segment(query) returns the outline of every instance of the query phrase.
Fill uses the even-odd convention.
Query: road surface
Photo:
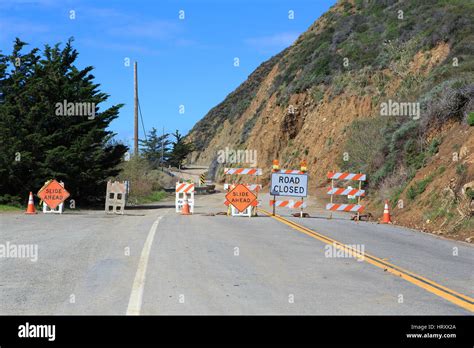
[[[329,220],[326,213],[318,209],[309,209],[311,219],[291,218],[288,209],[277,210],[283,219],[267,216],[264,211],[269,211],[267,195],[263,195],[258,218],[230,217],[214,214],[225,211],[223,192],[210,195],[196,196],[195,216],[185,216],[175,213],[173,200],[161,202],[147,209],[127,210],[124,216],[105,215],[102,211],[67,211],[62,215],[27,215],[15,213],[0,214],[0,245],[37,245],[38,251],[36,263],[32,258],[0,257],[0,314],[157,314],[319,314],[472,315],[474,248],[470,245],[395,226],[350,221],[348,215],[340,214]],[[328,248],[333,242],[337,245],[349,244],[364,254],[346,251],[338,256],[336,247]]]

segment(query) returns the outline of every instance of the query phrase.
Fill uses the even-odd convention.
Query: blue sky
[[[110,95],[109,104],[125,103],[119,118],[112,123],[111,127],[117,134],[117,139],[132,145],[133,127],[133,61],[138,61],[139,97],[146,130],[154,126],[160,130],[164,125],[166,133],[178,129],[185,135],[192,126],[247,78],[258,65],[287,47],[319,17],[334,4],[335,0],[132,0],[89,1],[91,0],[0,0],[0,49],[4,52],[11,52],[12,42],[16,36],[36,47],[41,47],[45,43],[65,42],[72,35],[75,39],[74,45],[80,54],[77,63],[79,67],[91,65],[95,68],[93,72],[102,90]],[[236,56],[240,61],[240,67],[233,66]],[[131,59],[130,67],[125,66],[125,58]],[[180,11],[184,11],[185,19],[179,19]],[[289,11],[293,11],[295,19],[289,19]],[[180,105],[184,105],[184,114],[179,113]],[[71,11],[75,11],[75,19],[70,19]]]

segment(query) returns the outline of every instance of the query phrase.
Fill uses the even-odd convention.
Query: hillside
[[[323,191],[327,185],[326,174],[330,169],[366,173],[368,196],[364,200],[368,210],[376,217],[381,215],[385,198],[390,200],[395,223],[469,241],[474,238],[473,210],[474,174],[474,126],[474,87],[473,30],[474,2],[467,0],[385,1],[340,1],[320,18],[287,49],[260,65],[249,78],[194,126],[186,138],[195,143],[197,150],[190,158],[191,162],[211,165],[211,173],[220,181],[223,167],[231,164],[218,163],[218,152],[226,148],[256,150],[259,166],[268,172],[273,159],[279,159],[283,168],[298,168],[301,159],[307,159],[313,194],[320,196],[322,205],[328,200]]]

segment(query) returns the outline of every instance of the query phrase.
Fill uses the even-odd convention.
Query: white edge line
[[[151,227],[143,248],[138,265],[137,271],[135,277],[133,284],[126,315],[140,315],[140,312],[142,304],[144,287],[146,275],[147,266],[152,244],[158,225],[160,221],[163,216],[159,216],[156,220]]]

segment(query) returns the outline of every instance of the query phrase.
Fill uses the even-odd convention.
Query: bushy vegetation
[[[441,125],[449,118],[468,119],[468,101],[472,96],[472,84],[474,80],[474,36],[471,23],[474,16],[474,4],[468,0],[435,0],[417,1],[383,0],[371,1],[338,1],[338,8],[328,12],[290,47],[263,64],[240,86],[220,104],[214,108],[193,128],[192,133],[196,135],[196,147],[198,151],[205,149],[210,140],[220,129],[225,120],[232,122],[244,112],[263,80],[274,66],[278,64],[278,72],[268,93],[277,95],[277,104],[286,109],[292,94],[309,91],[315,104],[319,103],[327,91],[330,99],[342,93],[372,96],[374,105],[386,97],[388,86],[397,78],[400,82],[393,96],[405,101],[421,101],[422,117],[419,126],[408,125],[406,120],[389,121],[385,128],[378,131],[383,136],[383,144],[378,144],[383,155],[377,154],[369,163],[350,160],[346,167],[372,167],[378,184],[382,183],[397,167],[399,161],[409,168],[420,168],[435,149],[425,152],[426,142],[423,137],[429,127]],[[410,65],[416,53],[428,51],[441,43],[449,45],[449,55],[427,75],[411,71]],[[255,124],[252,117],[244,126],[241,142],[245,142]],[[398,136],[400,141],[391,138],[391,134],[399,127],[405,127]],[[394,152],[389,149],[396,149],[395,143],[402,147]],[[382,166],[385,158],[388,162]]]
[[[438,151],[442,139],[427,140],[430,131],[440,127],[451,119],[458,121],[468,120],[474,97],[474,76],[472,68],[473,45],[466,42],[466,37],[473,37],[472,30],[463,25],[456,26],[452,23],[468,23],[468,17],[474,16],[474,5],[465,1],[456,1],[450,2],[433,0],[424,2],[405,2],[391,1],[369,2],[356,2],[354,6],[370,17],[379,16],[383,25],[378,33],[378,40],[383,43],[374,48],[378,53],[376,58],[365,68],[346,72],[333,77],[334,93],[352,91],[361,91],[363,86],[355,83],[351,76],[367,76],[367,69],[381,69],[386,68],[402,80],[393,97],[405,101],[416,101],[420,103],[420,119],[416,120],[405,117],[394,117],[390,120],[380,116],[356,122],[351,126],[345,148],[352,158],[348,161],[341,161],[341,165],[344,169],[354,171],[364,170],[370,176],[370,187],[377,189],[383,188],[384,193],[388,192],[394,204],[418,169],[422,168]],[[447,59],[425,76],[410,70],[410,63],[416,53],[428,50],[441,42],[447,42],[450,47],[450,53]],[[384,95],[383,91],[388,81],[381,79],[380,71],[374,71],[371,77],[377,88],[375,92],[371,92],[374,101],[379,102]],[[408,189],[408,196],[414,198],[424,189],[424,181]],[[374,141],[368,150],[364,134]],[[403,10],[404,19],[400,21],[394,13]],[[422,14],[423,22],[416,23],[415,17]],[[446,16],[441,16],[440,8],[445,11]],[[368,21],[368,26],[374,27],[374,22]],[[362,53],[358,51],[354,59]],[[360,156],[365,152],[366,156]]]
[[[437,175],[441,174],[445,169],[444,167],[440,167],[437,171],[430,174],[423,179],[419,181],[415,181],[413,185],[410,186],[407,190],[407,198],[411,201],[415,199],[416,197],[424,192],[429,183],[431,183],[436,176]]]
[[[426,178],[420,181],[415,182],[414,185],[410,186],[407,190],[407,197],[409,200],[413,200],[419,195],[425,191],[427,185],[432,181],[433,177],[432,175],[431,175]]]
[[[473,34],[470,25],[474,11],[473,3],[468,0],[445,1],[441,0],[413,1],[382,0],[378,1],[356,1],[354,6],[348,1],[343,3],[344,11],[329,11],[322,17],[326,20],[319,31],[312,30],[303,35],[289,52],[279,63],[280,73],[274,83],[280,94],[280,101],[285,102],[291,94],[301,92],[321,83],[329,85],[344,71],[358,71],[365,68],[374,71],[388,68],[395,62],[402,68],[412,57],[415,52],[430,49],[441,41],[448,42],[451,47],[451,53],[445,64],[438,70],[438,75],[442,72],[445,80],[451,76],[459,76],[461,72],[472,72],[472,61],[465,64],[473,54],[472,40]],[[456,67],[449,63],[455,56],[461,64]],[[407,74],[405,69],[397,69],[399,73]],[[403,82],[409,85],[411,83],[408,79]],[[284,85],[283,90],[277,87]],[[347,64],[343,65],[345,59],[347,59]]]
[[[141,146],[140,151],[140,155],[146,159],[151,168],[156,169],[160,167],[170,166],[178,168],[182,165],[188,155],[194,150],[194,146],[192,142],[188,141],[182,136],[178,130],[171,134],[173,140],[170,140],[170,134],[166,133],[159,136],[158,137],[156,128],[152,128],[145,140],[140,140]]]
[[[143,156],[132,156],[129,160],[122,163],[120,167],[121,171],[117,178],[118,180],[122,181],[126,180],[130,181],[130,193],[128,201],[130,203],[147,203],[160,200],[165,196],[161,189],[167,186],[166,175],[161,170],[153,168],[150,162]]]
[[[66,188],[77,203],[86,203],[105,198],[106,184],[107,179],[118,174],[118,166],[128,148],[114,140],[114,134],[106,128],[116,118],[122,105],[114,105],[107,108],[103,106],[109,96],[100,90],[92,75],[93,67],[79,68],[74,64],[79,53],[72,47],[72,38],[61,48],[59,44],[52,47],[47,45],[40,51],[37,47],[25,52],[27,44],[16,38],[11,54],[0,54],[0,203],[27,203],[28,191],[37,192],[47,180],[54,178],[65,182]],[[87,103],[90,112],[94,111],[96,115],[72,115],[64,110],[60,113],[57,104],[63,104],[64,100],[68,103]]]
[[[474,110],[473,112],[469,112],[467,119],[467,124],[468,122],[469,126],[474,126]]]

